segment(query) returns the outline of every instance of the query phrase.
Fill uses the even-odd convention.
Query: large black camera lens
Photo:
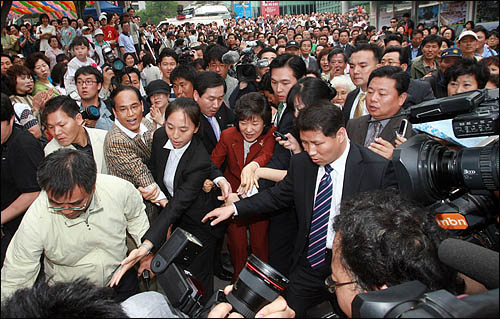
[[[393,161],[401,192],[411,198],[420,202],[425,205],[447,198],[453,189],[462,188],[470,190],[498,190],[500,186],[499,177],[499,140],[484,147],[465,148],[459,151],[451,150],[424,134],[420,134],[411,138],[405,143],[394,150]]]
[[[287,278],[252,254],[249,256],[245,267],[239,275],[238,279],[234,285],[232,290],[227,296],[227,300],[237,312],[248,318],[253,318],[258,311],[268,304],[275,300],[286,288],[289,282]]]
[[[97,120],[100,118],[100,114],[99,110],[96,106],[92,105],[90,105],[83,109],[83,111],[81,112],[83,120],[84,119],[93,120]]]

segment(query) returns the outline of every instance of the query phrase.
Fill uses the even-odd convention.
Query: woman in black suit
[[[213,208],[213,202],[212,193],[205,193],[202,188],[205,180],[209,178],[211,170],[210,157],[197,133],[199,129],[201,112],[198,105],[193,99],[185,98],[178,98],[166,109],[164,127],[159,129],[154,133],[151,158],[149,164],[150,169],[157,183],[167,198],[158,202],[164,208],[158,217],[143,237],[143,243],[138,248],[133,250],[123,262],[123,269],[112,278],[111,286],[117,284],[124,269],[128,269],[144,257],[148,255],[150,251],[159,249],[165,241],[170,226],[180,227],[198,238],[203,244],[202,250],[192,263],[188,269],[202,284],[205,292],[202,302],[207,300],[213,292],[213,260],[215,252],[215,244],[217,236],[223,235],[223,227],[219,230],[200,222],[204,215]],[[141,261],[140,273],[149,267],[152,258],[148,257]]]

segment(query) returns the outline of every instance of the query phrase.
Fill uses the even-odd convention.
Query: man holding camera
[[[99,117],[97,120],[88,118],[88,115],[83,117],[85,126],[93,128],[102,129],[107,131],[111,129],[113,125],[113,115],[105,103],[98,97],[102,87],[104,79],[100,71],[94,67],[90,66],[85,66],[78,69],[75,74],[75,81],[78,93],[81,99],[81,103],[80,107],[84,114],[87,113],[90,106],[95,106],[99,111]],[[108,72],[107,68],[104,72]]]
[[[1,271],[1,287],[2,301],[20,288],[30,288],[34,283],[41,269],[40,256],[44,256],[44,272],[49,282],[72,281],[82,276],[101,287],[109,285],[113,273],[120,268],[120,264],[127,252],[126,239],[129,233],[137,246],[149,227],[141,196],[132,184],[124,180],[110,175],[98,174],[95,161],[87,152],[69,149],[60,149],[46,157],[39,166],[37,177],[42,191],[25,214],[21,223],[8,248],[4,265]],[[139,292],[136,271],[129,271],[115,290],[117,300],[123,300]]]
[[[80,109],[75,101],[68,96],[58,96],[46,102],[42,115],[42,120],[50,133],[54,137],[47,145],[44,150],[46,156],[55,151],[61,148],[65,148],[76,149],[87,152],[93,157],[96,163],[98,173],[107,174],[107,169],[104,157],[103,147],[105,138],[107,131],[84,126],[84,121]]]

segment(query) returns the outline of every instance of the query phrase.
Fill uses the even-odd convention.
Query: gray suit
[[[365,115],[360,117],[349,120],[346,128],[349,138],[352,142],[357,144],[363,146],[365,141],[371,117],[370,115]],[[404,116],[391,119],[383,129],[378,136],[389,142],[395,147],[396,132],[399,128],[402,120],[408,118]],[[408,138],[414,135],[412,128],[411,123],[409,123],[404,137]],[[396,113],[399,114],[401,110]]]

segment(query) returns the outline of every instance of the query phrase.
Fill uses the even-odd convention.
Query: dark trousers
[[[214,261],[216,250],[216,238],[211,234],[205,231],[196,225],[185,224],[181,223],[179,227],[195,236],[203,244],[203,248],[199,254],[193,261],[187,270],[189,270],[197,280],[201,282],[205,293],[201,300],[201,304],[205,304],[212,295],[214,288]]]
[[[269,219],[269,264],[283,275],[288,278],[292,261],[293,250],[297,232],[297,218],[293,208],[288,208],[279,214],[271,216]]]
[[[288,304],[296,313],[297,318],[306,317],[307,310],[316,305],[325,301],[331,301],[332,303],[336,303],[335,295],[331,294],[325,287],[324,281],[331,273],[331,250],[327,250],[325,265],[319,269],[312,269],[304,254],[299,257],[300,259],[296,265],[291,271],[289,278],[290,282],[286,291],[286,299]]]
[[[137,270],[133,267],[127,271],[123,276],[117,286],[113,287],[115,294],[115,299],[117,302],[121,302],[134,295],[139,293],[139,283],[137,275]]]

